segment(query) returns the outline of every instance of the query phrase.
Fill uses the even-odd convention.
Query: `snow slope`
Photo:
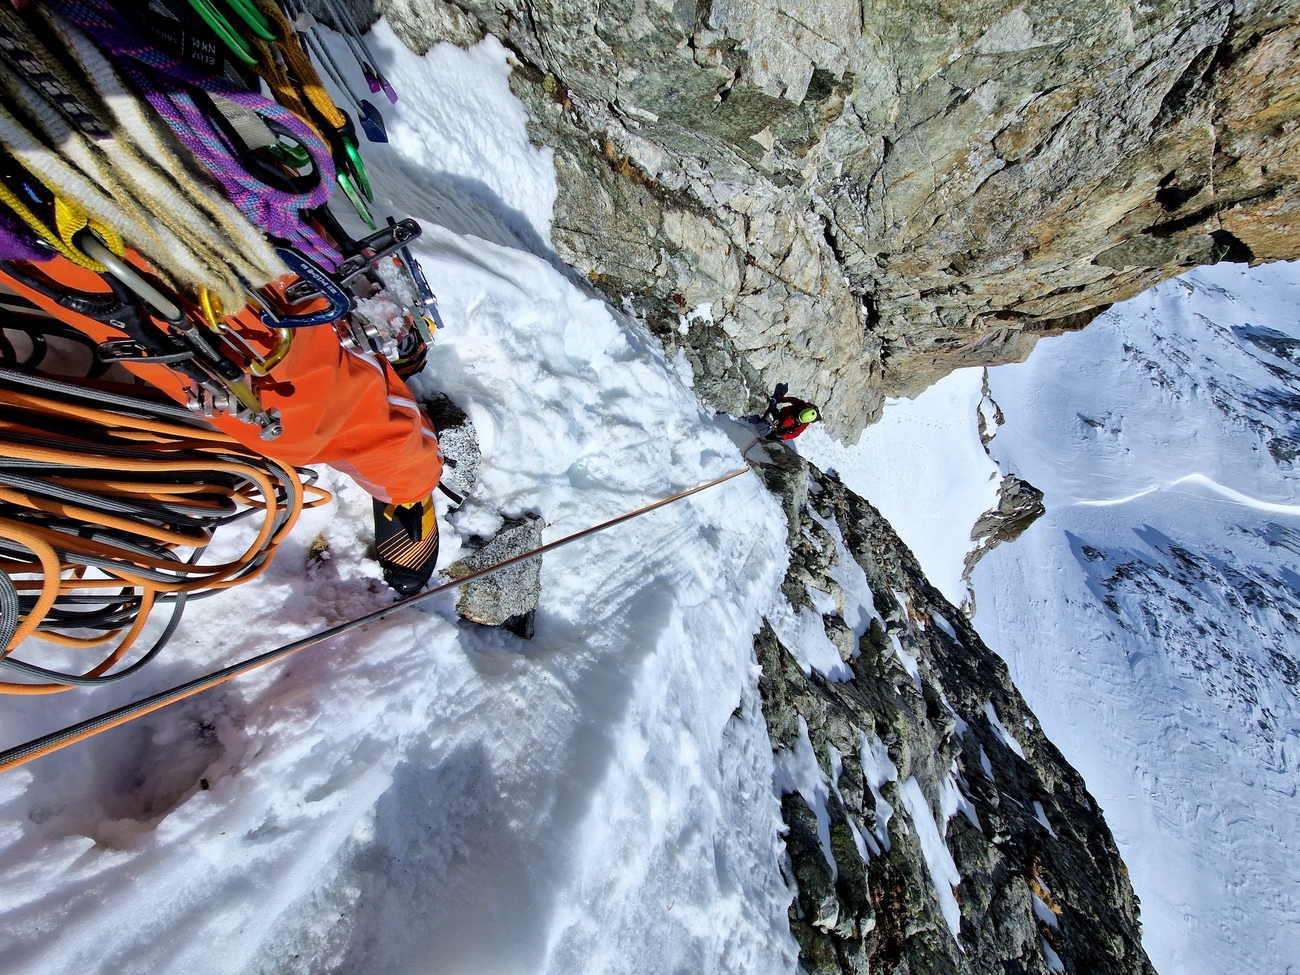
[[[786,566],[784,515],[755,479],[747,476],[545,558],[536,638],[528,643],[457,620],[451,594],[0,778],[0,973],[511,972],[793,972],[796,949],[788,931],[771,750],[758,705],[752,639]],[[741,466],[739,450],[641,328],[580,289],[548,260],[547,229],[554,184],[548,156],[527,143],[524,112],[508,92],[506,52],[491,39],[466,52],[444,45],[417,59],[381,23],[371,37],[403,101],[386,112],[391,145],[363,147],[379,196],[426,227],[416,252],[440,298],[444,321],[418,389],[444,389],[470,412],[485,452],[477,500],[444,520],[442,565],[456,559],[462,537],[492,530],[503,514],[540,511],[551,539]],[[153,668],[120,686],[47,698],[7,699],[0,713],[0,741],[11,744],[385,604],[391,598],[368,556],[370,500],[343,478],[325,473],[337,502],[306,515],[268,573],[254,584],[190,606],[179,637]],[[327,560],[307,558],[316,537],[328,543]]]
[[[1278,975],[1300,971],[1300,593],[1300,372],[1300,265],[1249,268],[1226,265],[1194,271],[1112,309],[1082,332],[1042,342],[1026,363],[989,370],[989,389],[1007,419],[990,445],[994,459],[1044,491],[1047,513],[1016,542],[991,551],[974,571],[980,634],[1007,660],[1014,679],[1052,739],[1082,774],[1105,811],[1142,903],[1145,945],[1156,967],[1167,975],[1210,975],[1241,970]]]
[[[972,547],[970,532],[977,518],[996,504],[1000,474],[981,446],[978,419],[981,406],[983,370],[965,368],[949,375],[913,399],[888,400],[882,421],[864,430],[857,445],[845,445],[831,439],[820,426],[810,427],[795,443],[800,453],[822,469],[837,472],[845,484],[880,511],[922,564],[929,580],[956,606],[967,601],[966,583],[962,578],[965,556]]]

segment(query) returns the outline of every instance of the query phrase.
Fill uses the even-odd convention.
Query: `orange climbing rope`
[[[314,473],[286,466],[252,452],[175,405],[143,398],[136,387],[124,392],[0,368],[0,566],[1,584],[13,594],[16,624],[0,645],[0,668],[27,681],[0,681],[2,694],[47,694],[119,679],[147,664],[168,640],[187,601],[250,580],[261,573],[303,509],[328,501],[329,493],[311,484]],[[29,637],[74,650],[100,650],[100,660],[75,672],[58,671],[13,656],[13,651]],[[208,564],[198,560],[221,526],[249,518],[259,519],[258,530],[238,558]],[[141,636],[153,608],[170,603],[173,617],[152,648],[128,667],[114,670]]]
[[[395,602],[358,618],[345,622],[194,679],[166,690],[0,752],[0,774],[11,769],[190,697],[251,671],[283,659],[293,654],[393,614],[431,597],[493,574],[659,509],[748,473],[750,468],[746,466],[598,524],[576,532]],[[745,454],[758,441],[753,441],[745,449]]]

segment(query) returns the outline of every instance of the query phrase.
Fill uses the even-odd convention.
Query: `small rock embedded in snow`
[[[836,468],[848,488],[872,502],[912,550],[930,582],[954,605],[960,605],[968,594],[964,573],[966,555],[972,547],[971,526],[998,502],[998,468],[984,450],[979,438],[984,372],[981,368],[957,369],[913,399],[887,400],[882,420],[864,430],[857,445],[849,447],[834,440],[816,424],[798,439],[798,451],[822,469]]]
[[[445,394],[440,393],[425,400],[422,405],[433,424],[444,461],[441,483],[463,498],[471,495],[477,483],[481,459],[481,450],[476,432],[467,414]]]
[[[503,626],[528,640],[532,635],[532,615],[537,606],[541,591],[540,578],[542,558],[538,556],[517,563],[485,577],[473,580],[461,587],[456,609],[463,618],[482,625]],[[543,518],[531,514],[519,519],[508,519],[496,535],[444,570],[449,579],[458,579],[541,546]]]

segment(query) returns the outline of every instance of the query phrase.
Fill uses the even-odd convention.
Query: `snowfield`
[[[750,475],[545,557],[534,641],[459,621],[451,593],[0,778],[0,970],[6,973],[571,972],[793,972],[797,950],[788,930],[771,747],[758,705],[753,639],[786,566],[784,515]],[[462,538],[495,530],[502,516],[539,511],[551,540],[739,467],[748,431],[714,421],[644,330],[574,284],[547,259],[548,218],[555,191],[549,155],[528,145],[523,108],[509,93],[506,51],[491,38],[468,52],[444,44],[422,59],[408,53],[382,23],[371,36],[403,101],[386,113],[391,144],[363,148],[378,191],[395,214],[420,218],[426,233],[414,249],[440,299],[444,322],[417,390],[447,392],[471,414],[483,447],[483,477],[474,501],[443,520],[442,565],[456,560]],[[372,533],[369,497],[327,470],[334,504],[306,514],[268,573],[254,584],[190,605],[179,636],[154,666],[121,686],[44,698],[7,698],[0,713],[0,741],[14,743],[386,604],[391,598],[367,552]],[[327,543],[327,559],[308,558],[315,539]]]
[[[823,470],[836,471],[847,486],[876,507],[919,559],[930,582],[958,607],[968,600],[966,583],[962,577],[965,556],[972,547],[970,532],[977,518],[996,504],[1001,473],[982,447],[979,434],[983,370],[965,369],[952,373],[913,399],[888,399],[882,421],[866,429],[856,445],[845,445],[831,439],[820,426],[813,426],[796,441],[799,452]]]
[[[814,428],[798,441],[801,452],[877,506],[917,556],[929,578],[955,604],[966,597],[961,574],[974,520],[993,505],[1001,473],[1016,473],[1045,492],[1046,514],[1014,543],[991,550],[973,571],[977,629],[1001,656],[1049,737],[1083,776],[1104,810],[1142,904],[1144,946],[1164,975],[1213,975],[1241,971],[1293,975],[1300,970],[1300,476],[1300,265],[1200,268],[1108,311],[1082,332],[1042,341],[1026,363],[987,370],[969,369],[953,373],[914,399],[887,402],[885,417],[853,446],[838,445]],[[993,437],[986,455],[978,438],[981,412]]]
[[[1300,264],[1248,268],[1228,264],[1194,271],[1110,310],[1082,332],[1044,341],[1026,363],[989,370],[989,386],[1006,419],[990,446],[995,461],[1044,490],[1047,513],[1016,542],[990,552],[974,571],[980,633],[1003,657],[1046,732],[1083,776],[1105,812],[1142,903],[1145,945],[1157,969],[1168,975],[1220,975],[1225,972],[1293,973],[1300,971],[1300,474],[1300,318]]]

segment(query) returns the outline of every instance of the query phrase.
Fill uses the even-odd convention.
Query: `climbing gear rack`
[[[298,470],[257,455],[199,422],[178,406],[100,384],[67,382],[0,368],[0,587],[15,593],[17,616],[4,619],[8,635],[0,652],[0,670],[29,681],[0,681],[0,694],[43,694],[118,680],[140,669],[162,649],[173,632],[186,603],[260,575],[302,510],[330,499],[309,469]],[[102,657],[92,666],[65,672],[11,655],[15,647],[28,636]],[[198,558],[223,526],[252,519],[259,527],[243,553],[219,563],[201,563]],[[153,611],[159,605],[171,614],[165,630],[135,662],[123,664]]]

